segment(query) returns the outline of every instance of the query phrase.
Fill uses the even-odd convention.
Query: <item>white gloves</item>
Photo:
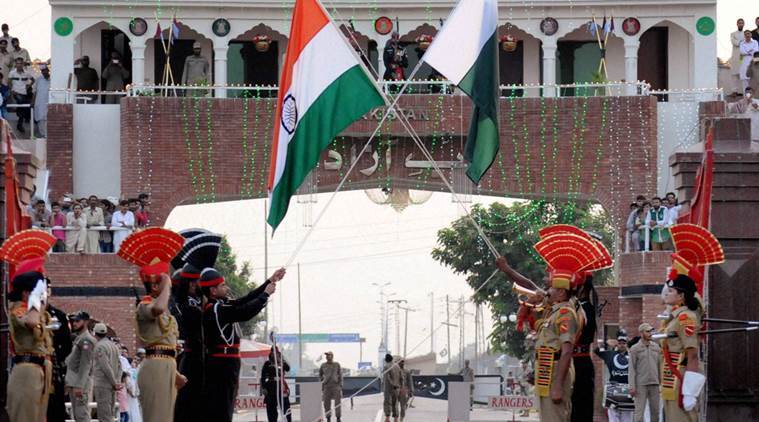
[[[683,404],[684,410],[689,411],[693,410],[696,406],[698,397],[703,389],[706,379],[704,375],[693,371],[686,371],[683,378],[682,390],[683,398]]]
[[[35,287],[32,291],[29,297],[28,304],[28,310],[35,309],[38,311],[42,311],[44,303],[47,301],[47,285],[45,279],[39,279]]]

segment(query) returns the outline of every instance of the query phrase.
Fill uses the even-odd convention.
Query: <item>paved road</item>
[[[342,422],[384,422],[382,411],[382,395],[371,395],[355,398],[352,409],[349,401],[344,402],[345,407],[342,413]],[[413,408],[409,409],[406,416],[406,422],[447,422],[447,401],[422,398],[418,398],[413,401]],[[476,404],[470,416],[470,422],[512,421],[512,413],[507,411],[494,410]],[[266,421],[265,409],[260,409],[256,418],[255,412],[248,412],[235,415],[234,422]],[[515,421],[538,421],[537,413],[532,412],[530,418],[516,416]],[[316,421],[300,421],[299,410],[297,406],[293,410],[293,421],[308,422]]]

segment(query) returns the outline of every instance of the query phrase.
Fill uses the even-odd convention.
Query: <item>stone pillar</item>
[[[693,50],[692,48],[693,59],[692,78],[693,84],[692,88],[717,88],[718,82],[718,67],[714,52],[717,50],[716,30],[709,35],[703,36],[696,31],[692,36],[693,42]],[[693,25],[694,29],[696,25],[696,20],[700,18],[700,14],[695,16]],[[714,98],[706,98],[701,101],[712,99]]]
[[[143,41],[138,39],[134,41],[131,47],[132,57],[132,84],[137,86],[145,84],[145,51],[146,47]]]
[[[214,85],[219,86],[225,86],[227,83],[227,60],[228,44],[225,38],[224,40],[216,40],[214,43]],[[226,89],[218,88],[215,91],[215,98],[226,98],[227,94]]]
[[[543,61],[542,65],[543,73],[543,85],[554,85],[557,83],[556,78],[556,64],[557,42],[555,38],[548,38],[543,40],[542,39]],[[550,97],[555,96],[556,92],[555,88],[552,87],[544,89],[543,95]]]
[[[638,67],[638,59],[639,39],[635,38],[625,38],[625,80],[628,84],[625,91],[626,95],[636,95],[636,88],[634,84],[638,79],[637,69]]]
[[[68,88],[69,75],[73,75],[74,69],[74,52],[75,32],[65,36],[60,36],[53,30],[51,33],[51,63],[53,70],[51,73],[51,91],[55,89],[64,89]],[[59,93],[51,92],[50,99],[50,103],[65,103],[66,97],[65,93]],[[53,22],[60,17],[55,13],[53,13],[52,20]],[[72,87],[76,88],[75,81],[72,77]],[[76,28],[77,22],[73,22]]]

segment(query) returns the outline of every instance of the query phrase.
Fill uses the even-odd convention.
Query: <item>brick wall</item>
[[[576,200],[598,200],[620,224],[627,215],[628,205],[635,194],[655,191],[656,157],[656,103],[653,97],[608,97],[604,98],[518,99],[501,101],[501,155],[481,183],[478,193],[489,195],[524,197],[551,197]],[[141,191],[152,193],[154,222],[159,225],[177,204],[261,197],[265,195],[272,127],[273,100],[208,99],[136,97],[122,100],[121,140],[122,156],[122,192],[129,196]],[[471,110],[468,102],[458,97],[416,95],[403,97],[399,105],[414,116],[413,125],[437,160],[456,160],[456,155],[461,152]],[[387,168],[384,150],[380,151],[380,171],[369,177],[356,172],[349,178],[345,189],[364,189],[386,184],[419,189],[445,190],[445,185],[430,175],[415,176],[403,165],[410,153],[419,161],[422,156],[397,119],[393,118],[383,127],[381,139],[392,143],[390,155],[393,163]],[[332,191],[351,162],[351,148],[359,150],[377,124],[378,117],[375,113],[349,127],[332,147],[343,156],[343,171],[328,171],[321,167],[315,172],[319,191]],[[370,153],[359,160],[358,169],[370,167],[373,163]],[[649,177],[634,177],[642,168]],[[65,167],[62,158],[57,167]]]
[[[73,105],[67,104],[50,104],[48,110],[47,165],[50,172],[50,179],[49,186],[52,191],[50,197],[57,201],[63,193],[73,192]]]
[[[139,280],[136,267],[127,264],[121,258],[111,254],[101,255],[51,254],[45,267],[53,284],[53,297],[50,302],[68,313],[83,310],[89,312],[92,318],[102,321],[111,327],[132,351],[135,345],[134,314],[136,299],[145,293]]]

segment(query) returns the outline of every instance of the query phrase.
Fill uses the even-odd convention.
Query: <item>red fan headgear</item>
[[[29,229],[17,233],[8,238],[0,248],[0,259],[9,263],[14,267],[11,272],[11,279],[17,274],[34,271],[45,274],[44,264],[47,256],[50,250],[57,240],[49,233],[36,229]]]
[[[569,289],[584,282],[584,272],[591,268],[604,258],[603,252],[598,247],[595,241],[587,235],[580,235],[567,232],[558,232],[542,239],[534,247],[548,265],[551,279],[551,287]]]
[[[173,231],[161,228],[150,228],[132,234],[124,240],[118,252],[118,256],[127,261],[140,267],[140,277],[143,282],[154,283],[160,280],[160,274],[169,272],[169,264],[184,244],[184,238]]]
[[[703,267],[707,265],[719,264],[725,261],[724,250],[714,235],[705,228],[692,224],[678,224],[670,227],[670,231],[676,251],[672,256],[672,267],[668,278],[669,282],[675,280],[679,274],[689,277],[695,283],[697,292],[703,294],[704,271]]]
[[[596,260],[590,264],[582,272],[577,274],[573,287],[576,287],[582,284],[589,273],[613,267],[613,260],[607,248],[598,240],[594,238],[587,232],[575,226],[564,224],[557,224],[545,227],[539,230],[539,235],[541,239],[545,239],[551,236],[566,234],[577,236],[587,239],[595,245],[596,253]]]

